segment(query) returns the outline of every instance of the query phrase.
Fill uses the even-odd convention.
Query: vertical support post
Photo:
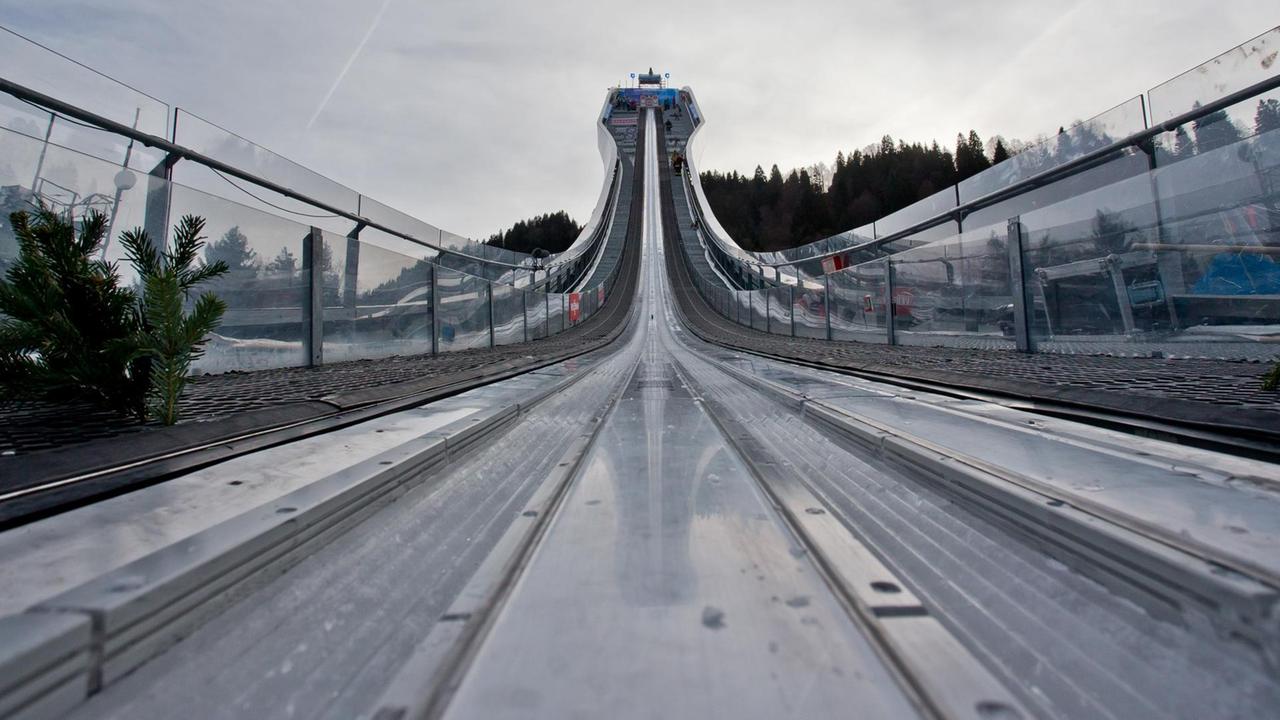
[[[147,189],[144,211],[144,228],[153,245],[158,249],[167,246],[168,230],[170,226],[169,219],[171,209],[172,187],[171,181],[173,165],[179,160],[178,156],[170,154],[149,172],[146,179]]]
[[[768,288],[763,290],[765,301],[765,310],[764,315],[765,323],[765,327],[764,331],[767,333],[771,333],[771,322],[770,299],[771,293]]]
[[[1006,244],[1010,271],[1011,287],[1014,310],[1014,331],[1017,350],[1026,353],[1034,352],[1029,329],[1029,316],[1023,264],[1024,255],[1023,251],[1024,233],[1019,217],[1009,218]]]
[[[324,312],[322,290],[323,292],[323,230],[313,226],[303,240],[303,254],[302,263],[307,291],[303,306],[304,326],[304,344],[309,366],[315,367],[323,365],[323,334]]]
[[[439,315],[439,288],[437,280],[437,265],[431,262],[430,282],[431,288],[432,336],[431,351],[433,355],[439,355],[439,343],[438,341],[440,328]]]
[[[529,341],[528,308],[528,290],[521,290],[522,308],[523,340],[525,342]]]
[[[795,287],[797,286],[789,286],[790,290],[789,292],[790,316],[790,336],[795,337]],[[799,282],[799,277],[797,274],[797,282]]]
[[[349,334],[354,334],[356,321],[357,288],[358,288],[360,245],[359,238],[359,233],[366,226],[362,223],[358,223],[347,236],[341,304],[347,317]]]
[[[831,291],[831,287],[829,275],[824,275],[824,310],[826,329],[826,340],[830,341],[833,339],[831,317],[832,312]]]
[[[545,310],[544,321],[545,337],[551,337],[550,316],[550,300],[549,302],[550,292],[544,294],[544,306]]]
[[[886,315],[885,323],[887,343],[892,346],[897,344],[896,337],[896,310],[893,299],[894,289],[894,282],[893,267],[890,257],[885,257],[884,262],[884,296],[883,303]]]
[[[493,285],[492,281],[486,281],[486,285],[488,309],[489,343],[489,349],[495,348],[494,308],[493,295]]]

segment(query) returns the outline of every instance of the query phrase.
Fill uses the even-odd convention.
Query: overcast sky
[[[483,236],[533,214],[563,209],[584,222],[597,198],[602,172],[593,124],[607,88],[650,66],[693,88],[709,121],[693,152],[702,169],[751,171],[757,164],[787,168],[832,160],[837,150],[862,148],[884,135],[950,144],[959,130],[1027,139],[1099,113],[1276,25],[1275,0],[1175,0],[1164,3],[1111,0],[1036,0],[764,2],[494,2],[490,0],[400,0],[246,1],[114,0],[107,2],[0,0],[0,23],[172,104],[183,107],[385,203],[462,235]]]

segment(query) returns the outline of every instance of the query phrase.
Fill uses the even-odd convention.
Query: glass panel
[[[1134,148],[1120,150],[1107,162],[1056,181],[1051,184],[1032,189],[1000,202],[977,210],[965,217],[964,222],[965,227],[978,227],[999,223],[1039,208],[1048,206],[1093,190],[1110,185],[1130,177],[1144,174],[1150,169],[1151,163],[1149,155]]]
[[[529,340],[547,338],[547,299],[545,294],[534,291],[525,291],[525,309]]]
[[[304,365],[310,360],[303,339],[307,336],[303,310],[308,304],[308,279],[302,268],[303,242],[311,228],[176,184],[172,187],[171,216],[175,221],[186,213],[203,217],[208,244],[203,251],[206,261],[224,260],[230,268],[230,273],[207,284],[208,289],[224,300],[228,307],[221,326],[215,331],[204,356],[193,365],[193,372],[218,372]]]
[[[955,188],[948,187],[943,190],[916,202],[888,216],[876,221],[875,226],[878,237],[885,237],[908,228],[956,207]]]
[[[764,332],[768,332],[768,324],[767,303],[766,294],[769,290],[765,289],[751,292],[751,303],[752,309],[750,326],[754,329]]]
[[[791,336],[791,289],[787,287],[769,289],[769,310],[768,331],[773,334]]]
[[[1270,359],[1276,354],[1259,341],[1280,331],[1280,216],[1274,208],[1280,207],[1280,127],[1226,146],[1200,151],[1153,172],[1161,223],[1158,240],[1139,249],[1155,252],[1160,286],[1166,297],[1173,333],[1166,353],[1244,359]]]
[[[1077,123],[1062,131],[1021,150],[1008,159],[961,182],[958,186],[961,203],[968,202],[1109,145],[1145,129],[1142,98],[1138,96],[1091,119]]]
[[[557,334],[563,331],[565,327],[564,296],[558,294],[550,294],[547,296],[548,304],[548,317],[547,322],[549,335]]]
[[[122,169],[120,165],[36,139],[19,132],[0,130],[0,273],[18,255],[18,246],[8,218],[13,212],[34,210],[39,203],[57,212],[70,214],[77,221],[93,210],[107,215],[109,229],[105,257],[113,262],[125,259],[118,237],[121,232],[136,227],[146,227],[155,238],[165,234],[163,209],[168,185],[165,181]],[[119,269],[126,283],[133,280],[132,269],[126,264]],[[149,205],[148,199],[159,201]],[[147,222],[150,217],[154,227]]]
[[[1007,223],[977,229],[893,257],[895,334],[899,344],[1004,349],[1014,349],[1012,287],[1007,249]]]
[[[841,272],[828,275],[832,336],[833,340],[849,340],[873,343],[887,343],[887,332],[885,327],[884,288],[885,265],[882,260],[856,266]]]
[[[437,351],[441,353],[477,348],[488,348],[490,341],[488,295],[488,284],[484,279],[440,267],[436,268],[436,282],[439,295],[436,306],[437,316]]]
[[[336,304],[325,301],[324,358],[326,363],[345,360],[431,353],[434,330],[432,320],[431,264],[427,260],[410,257],[366,242],[354,242],[336,235],[332,240],[334,262],[341,258],[341,280]]]
[[[168,131],[168,105],[156,99],[29,40],[5,28],[0,28],[0,51],[6,59],[6,78],[25,87],[51,96],[150,134],[165,137]]]
[[[750,325],[751,311],[751,291],[735,291],[734,296],[736,305],[736,309],[731,317],[735,323],[742,325]]]
[[[1134,351],[1128,341],[1138,332],[1168,331],[1170,320],[1156,256],[1148,247],[1156,238],[1156,216],[1151,180],[1141,175],[1023,215],[1024,280],[1030,299],[1031,337],[1042,349],[1127,354]]]
[[[359,209],[358,193],[332,180],[180,108],[175,114],[175,142],[197,152],[349,213],[357,213]]]
[[[1277,55],[1280,51],[1280,26],[1237,47],[1150,90],[1148,95],[1153,126],[1184,114],[1198,107],[1275,76],[1278,69],[1276,63]]]
[[[795,289],[795,301],[793,305],[795,336],[804,337],[823,339],[827,338],[826,321],[825,290],[821,283],[806,282]]]
[[[504,285],[494,284],[491,288],[493,307],[493,324],[495,345],[504,345],[524,342],[525,338],[523,291]]]

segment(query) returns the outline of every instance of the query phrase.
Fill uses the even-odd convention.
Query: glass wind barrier
[[[762,291],[767,294],[768,316],[768,331],[772,334],[791,336],[791,328],[792,311],[791,304],[791,287],[779,287]]]
[[[547,321],[549,301],[548,296],[544,293],[533,291],[525,291],[525,311],[526,325],[529,339],[541,339],[549,336]]]
[[[973,230],[892,256],[894,287],[892,298],[896,340],[898,344],[1014,349],[1014,314],[1007,242],[1007,222]]]
[[[359,213],[359,194],[351,189],[182,109],[175,110],[174,142],[191,150],[349,213]],[[298,212],[317,213],[312,206],[281,197],[281,201],[297,206]],[[176,179],[178,173],[193,167],[193,163],[179,163],[174,170]],[[350,221],[343,219],[344,225],[350,225]]]
[[[106,215],[111,230],[101,255],[118,266],[123,284],[134,285],[138,280],[117,238],[124,231],[141,226],[154,238],[169,239],[171,226],[188,213],[205,219],[203,261],[225,261],[230,271],[198,289],[215,293],[227,303],[227,311],[193,367],[195,374],[240,371],[448,351],[520,342],[547,335],[546,306],[554,307],[553,333],[562,330],[566,297],[527,292],[431,263],[433,254],[415,246],[418,255],[397,252],[370,242],[299,223],[161,178],[133,173],[135,182],[120,185],[120,165],[16,132],[0,129],[0,274],[8,270],[20,252],[8,215],[42,205],[77,221],[95,210]],[[616,272],[605,283],[578,294],[577,323],[599,310],[602,290],[615,284]],[[312,276],[316,277],[320,313],[312,317]],[[366,228],[361,237],[378,238],[380,234]],[[311,348],[311,337],[317,337],[321,347]]]
[[[1223,118],[1233,129],[1229,137],[1196,142],[1193,150],[1159,152],[1161,166],[1147,174],[1023,215],[1024,272],[1031,317],[1031,334],[1038,350],[1050,352],[1102,352],[1141,356],[1156,352],[1176,356],[1270,359],[1276,356],[1274,340],[1280,337],[1280,171],[1280,127],[1252,134]],[[1160,148],[1177,148],[1179,131],[1194,135],[1195,128],[1174,130],[1160,138]]]
[[[160,101],[0,26],[0,56],[5,58],[3,74],[6,80],[87,110],[144,133],[164,138],[169,137],[170,107]],[[6,94],[0,94],[0,126],[121,165],[148,172],[164,155],[119,136],[68,118],[52,116],[47,110]]]
[[[423,242],[438,243],[476,257],[516,266],[529,263],[528,256],[449,234],[379,204],[334,181],[193,114],[170,106],[6,29],[0,27],[0,55],[6,58],[5,79],[148,135],[168,139],[201,154],[345,212],[366,217]],[[161,172],[165,153],[85,122],[61,116],[12,95],[0,94],[0,127],[65,148],[72,149],[142,173]],[[353,229],[353,221],[248,181],[236,179],[194,162],[178,162],[172,169],[172,181],[310,226],[345,235]],[[520,281],[511,268],[485,267],[471,273],[498,281]],[[122,176],[117,182],[128,185],[132,180]],[[58,189],[46,183],[49,194]],[[412,256],[420,251],[406,249]]]
[[[546,294],[547,320],[547,331],[550,336],[564,331],[566,327],[565,318],[564,296],[559,294]]]
[[[1049,137],[1020,150],[1010,158],[960,182],[957,187],[960,203],[969,202],[1110,145],[1144,130],[1146,126],[1143,110],[1143,98],[1138,96],[1089,120],[1078,122]]]
[[[488,284],[485,279],[437,266],[435,275],[436,304],[437,352],[444,353],[486,347],[490,346],[490,314]]]
[[[324,358],[325,362],[429,353],[433,352],[433,265],[427,260],[404,255],[366,242],[340,237],[331,237],[326,233],[325,242],[343,250],[328,254],[342,262],[332,269],[340,281],[337,293],[329,293],[327,278],[325,295]]]
[[[1163,123],[1230,94],[1275,77],[1280,67],[1277,58],[1280,53],[1280,27],[1276,27],[1243,44],[1149,90],[1147,94],[1152,127],[1158,127]],[[1254,120],[1248,105],[1243,105],[1232,119],[1236,123],[1248,123]]]
[[[882,260],[863,264],[826,276],[832,339],[876,343],[887,343],[887,313],[885,305],[885,284],[886,262]]]
[[[492,284],[490,288],[492,305],[492,323],[495,345],[519,344],[526,341],[524,291],[507,285]]]
[[[827,339],[828,335],[826,296],[824,284],[807,281],[794,288],[794,299],[792,305],[795,336],[820,339]]]

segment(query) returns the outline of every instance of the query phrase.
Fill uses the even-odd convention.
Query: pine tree
[[[997,138],[993,151],[991,164],[996,165],[1009,159],[1010,155],[1001,138]]]
[[[282,247],[280,253],[269,263],[264,268],[268,273],[291,274],[297,270],[297,260],[287,247]]]
[[[1228,146],[1242,139],[1242,134],[1223,109],[1200,117],[1192,123],[1198,153],[1205,153],[1214,149]],[[1197,108],[1201,105],[1197,102],[1192,108]]]
[[[250,246],[248,238],[240,230],[239,226],[233,226],[216,242],[209,245],[205,248],[205,262],[212,265],[218,262],[223,262],[233,274],[256,273],[260,265],[256,251]]]
[[[1175,131],[1173,154],[1175,159],[1184,159],[1195,155],[1196,149],[1194,142],[1186,131],[1185,127],[1179,126]]]
[[[1261,134],[1275,130],[1280,129],[1280,100],[1273,98],[1259,100],[1255,116],[1254,130],[1256,134]]]
[[[229,269],[223,261],[195,264],[204,241],[202,235],[205,220],[187,214],[174,229],[172,248],[156,249],[144,230],[137,229],[124,233],[121,238],[129,258],[142,279],[144,291],[141,299],[142,325],[134,335],[139,355],[150,358],[149,386],[146,395],[149,414],[169,426],[178,420],[178,403],[193,362],[202,355],[205,339],[218,325],[228,306],[209,291],[199,295],[189,313],[184,310],[195,286],[227,273]]]
[[[76,227],[67,218],[41,207],[33,217],[22,211],[9,216],[19,244],[19,256],[0,283],[0,390],[8,397],[41,399],[56,402],[83,400],[142,418],[145,414],[143,398],[147,382],[147,363],[139,359],[131,340],[139,325],[135,292],[121,285],[116,265],[97,258],[107,233],[107,217],[96,210],[87,214]]]

